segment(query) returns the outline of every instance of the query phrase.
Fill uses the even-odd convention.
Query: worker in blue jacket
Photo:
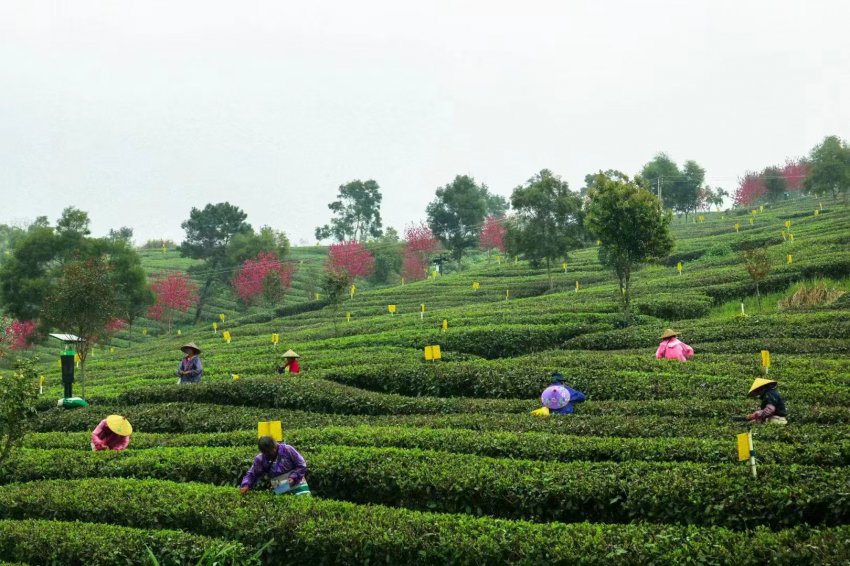
[[[585,394],[582,392],[574,389],[565,383],[565,378],[561,373],[556,371],[552,375],[552,384],[566,388],[570,395],[570,402],[565,406],[559,409],[550,409],[550,412],[554,414],[573,414],[574,410],[573,403],[580,403],[585,401]]]

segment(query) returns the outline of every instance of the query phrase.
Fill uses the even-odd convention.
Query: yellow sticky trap
[[[737,222],[734,226],[736,232],[739,232],[740,228],[740,224],[738,223]]]
[[[388,305],[387,309],[389,313],[394,314],[397,312],[397,305],[393,304],[389,305]]]
[[[222,337],[223,335],[223,339],[229,344],[231,343],[231,339],[232,339],[231,335],[229,331],[224,331]]]
[[[356,291],[356,286],[352,284],[350,291],[350,298],[354,298],[353,297]]]
[[[762,367],[765,369],[769,369],[771,364],[770,355],[769,351],[767,350],[762,350],[761,353]]]
[[[785,225],[786,229],[790,229],[791,225],[792,227],[792,222],[791,220],[787,220],[784,223],[784,227]]]
[[[480,289],[480,283],[478,282],[473,282],[472,285],[472,289],[476,291]]]
[[[501,265],[501,256],[496,256],[497,262],[497,264]]]
[[[352,312],[348,311],[346,313],[346,318],[347,322],[350,322],[351,320],[351,313]]]
[[[431,274],[434,279],[436,279],[438,277],[439,273],[437,270],[433,270]]]
[[[224,313],[220,313],[222,314],[219,314],[219,318],[222,323],[225,321],[226,317]]]
[[[42,374],[39,379],[40,386],[44,387],[43,386],[45,382],[45,378]]]
[[[110,353],[114,353],[115,352],[115,348],[114,347],[110,347]]]
[[[818,216],[820,212],[817,208],[814,212],[814,216]]]
[[[789,233],[789,240],[792,242],[794,242],[794,235],[793,233]]]
[[[701,223],[705,221],[705,216],[703,215],[699,215],[698,217],[698,221]]]
[[[234,380],[238,380],[240,379],[240,375],[235,373],[232,374],[232,379]]]
[[[791,265],[793,261],[793,257],[790,253],[787,257],[787,264],[790,265]]]
[[[754,219],[752,217],[749,220],[749,222],[752,226],[754,223]]]
[[[744,461],[749,460],[751,453],[751,432],[736,434],[737,442],[738,461]]]
[[[508,288],[506,291],[505,300],[509,300],[510,296],[510,293]]]
[[[279,333],[273,333],[271,336],[271,340],[274,345],[277,346],[280,340],[280,338]]]
[[[316,302],[317,301],[320,300],[321,296],[320,293],[317,292],[314,294]]]
[[[423,313],[424,313],[426,309],[425,304],[420,304],[420,312]]]
[[[441,349],[439,345],[432,345],[424,347],[424,356],[425,360],[432,361],[441,359]]]
[[[757,212],[754,208],[751,212],[751,216],[752,214],[753,216],[757,214]]]
[[[597,246],[601,246],[602,243],[601,240],[597,240]]]
[[[783,240],[783,241],[787,241],[786,231],[781,231],[781,236]]]
[[[531,411],[531,415],[542,417],[546,417],[550,416],[550,411],[548,407],[541,407],[541,408]]]
[[[264,436],[270,436],[275,440],[279,442],[283,440],[281,421],[268,421],[266,422],[258,422],[257,432],[258,430],[258,438]]]
[[[182,331],[181,329],[177,329],[177,335],[180,336],[182,335]]]
[[[764,210],[764,205],[760,205],[759,209],[762,213]]]
[[[143,328],[142,332],[144,336],[147,336],[148,332],[148,329],[147,328]]]
[[[445,332],[446,332],[448,328],[448,324],[447,319],[444,319],[442,322],[442,331]]]
[[[680,262],[678,262],[676,267],[679,274],[680,275],[682,274],[683,268],[683,264],[680,260]]]
[[[568,266],[567,262],[563,262],[562,265],[562,267],[565,273],[567,272],[567,268]]]
[[[580,285],[579,281],[576,281],[575,286],[575,290],[577,293],[580,289]]]
[[[212,328],[215,334],[216,332],[217,334],[218,325],[217,321],[212,323]]]

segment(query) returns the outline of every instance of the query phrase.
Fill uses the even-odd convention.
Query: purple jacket
[[[184,357],[178,365],[177,374],[180,379],[181,383],[197,383],[201,381],[203,374],[203,369],[200,357],[196,355],[190,361],[188,356]],[[179,373],[182,371],[187,371],[190,373],[184,376]]]
[[[252,465],[241,482],[241,486],[248,486],[252,488],[262,476],[267,475],[274,477],[283,474],[288,474],[296,483],[303,478],[307,470],[306,462],[299,452],[293,447],[282,442],[278,442],[278,455],[276,459],[271,460],[261,453],[255,457]]]

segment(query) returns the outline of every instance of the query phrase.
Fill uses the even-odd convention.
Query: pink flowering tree
[[[4,318],[0,320],[0,349],[19,350],[17,351],[28,349],[32,344],[31,340],[36,334],[37,327],[35,321],[29,321],[9,320]]]
[[[505,250],[505,242],[506,228],[503,220],[498,219],[493,216],[488,216],[485,220],[479,238],[480,249],[488,251],[488,257],[493,248],[503,253]]]
[[[405,245],[403,258],[402,277],[409,281],[425,279],[427,268],[430,262],[430,256],[438,250],[439,244],[429,227],[422,223],[407,226],[404,233]]]
[[[245,305],[255,304],[264,299],[269,304],[274,304],[283,300],[291,285],[294,269],[291,264],[281,262],[273,252],[262,252],[254,259],[245,260],[233,281],[233,288],[240,299]]]
[[[753,172],[749,172],[739,181],[739,185],[734,196],[734,204],[737,206],[749,206],[765,195],[767,191],[762,178],[758,173]]]
[[[782,173],[785,179],[786,189],[789,192],[798,192],[802,190],[804,181],[809,171],[808,165],[802,160],[788,160],[782,169]]]
[[[169,332],[172,328],[173,321],[176,314],[181,312],[185,313],[198,302],[198,286],[185,274],[172,273],[166,276],[158,278],[150,284],[155,297],[155,303],[146,311],[149,318],[165,323]]]
[[[327,270],[340,274],[345,274],[351,280],[357,277],[366,277],[372,274],[374,270],[374,258],[372,254],[362,243],[354,241],[347,241],[334,244],[329,247]]]

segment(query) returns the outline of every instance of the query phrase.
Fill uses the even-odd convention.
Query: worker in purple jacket
[[[550,412],[554,414],[574,414],[574,409],[573,404],[584,402],[586,398],[584,393],[573,388],[566,384],[564,376],[561,373],[556,371],[552,375],[552,384],[566,388],[570,395],[570,402],[565,406],[559,409],[550,409]]]
[[[293,447],[282,442],[277,442],[270,436],[261,436],[258,441],[259,454],[255,457],[252,465],[241,482],[240,493],[245,494],[254,487],[261,477],[268,476],[274,492],[280,494],[287,493],[310,496],[311,492],[305,478],[307,471],[307,464],[301,454]]]

